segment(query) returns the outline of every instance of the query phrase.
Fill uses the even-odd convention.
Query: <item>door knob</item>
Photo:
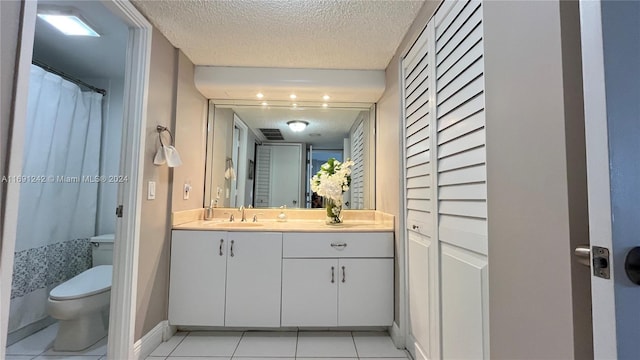
[[[640,285],[640,247],[633,247],[627,254],[625,261],[625,271],[630,280],[635,284]]]

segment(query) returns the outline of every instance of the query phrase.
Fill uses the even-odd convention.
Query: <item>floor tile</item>
[[[353,358],[341,358],[333,357],[329,358],[325,357],[298,357],[295,359],[306,360],[357,360],[359,359],[355,357]],[[267,359],[262,359],[265,360]]]
[[[148,356],[153,357],[165,357],[169,355],[183,340],[187,336],[188,332],[178,332],[173,335],[170,339],[162,343]]]
[[[175,349],[170,355],[171,358],[176,357],[203,356],[232,356],[242,336],[242,332],[190,332],[184,339]]]
[[[312,332],[300,331],[298,337],[298,343],[296,357],[357,357],[355,346],[350,332]]]
[[[169,357],[165,359],[170,360],[231,360],[231,358],[229,357],[212,357],[208,356],[204,357],[198,356],[188,357],[190,356],[184,357],[178,356],[180,357]],[[261,360],[265,360],[267,359],[263,359]]]
[[[295,360],[295,357],[239,357],[235,356],[231,359],[234,360]],[[326,358],[322,360],[328,360]],[[337,360],[335,359],[330,359],[333,360]]]
[[[6,350],[6,355],[40,355],[45,351],[52,347],[58,329],[58,325],[57,323],[39,331],[20,341],[8,347]]]
[[[353,336],[358,356],[360,357],[395,358],[406,358],[406,353],[402,350],[397,349],[389,336],[386,332],[353,332]]]
[[[102,357],[100,356],[78,355],[42,355],[37,357],[33,360],[98,360]]]
[[[297,332],[246,332],[242,338],[233,357],[295,357],[296,353]]]
[[[107,354],[107,337],[105,337],[99,341],[85,350],[81,351],[72,352],[56,351],[51,348],[41,355],[64,356],[72,356],[70,355],[77,356],[83,355],[90,356],[98,356],[100,357]]]

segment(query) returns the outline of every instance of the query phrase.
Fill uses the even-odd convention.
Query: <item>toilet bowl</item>
[[[47,304],[47,310],[50,316],[60,322],[54,345],[54,351],[79,351],[89,347],[107,335],[108,329],[108,319],[113,269],[112,265],[104,265],[104,263],[111,263],[113,235],[104,235],[91,238],[93,246],[93,261],[94,267],[85,271],[57,286],[50,292]]]

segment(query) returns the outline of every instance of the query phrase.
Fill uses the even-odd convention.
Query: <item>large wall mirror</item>
[[[322,207],[321,200],[310,191],[310,179],[330,157],[343,161],[348,158],[354,161],[350,190],[344,194],[345,209],[375,209],[375,157],[375,110],[373,104],[352,103],[348,104],[296,103],[265,103],[249,101],[210,100],[209,107],[207,155],[204,206],[230,207],[251,206],[258,208],[280,207],[284,205],[288,208],[307,208]],[[299,121],[307,124],[303,131],[294,131],[288,122]]]

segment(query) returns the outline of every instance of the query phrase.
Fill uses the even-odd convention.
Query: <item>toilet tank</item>
[[[90,238],[91,245],[92,251],[92,267],[100,265],[113,265],[113,254],[114,234],[105,234],[103,235],[95,236]]]

